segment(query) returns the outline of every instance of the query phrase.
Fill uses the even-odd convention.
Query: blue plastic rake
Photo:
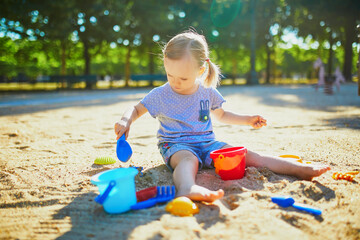
[[[162,203],[167,202],[173,199],[174,199],[176,190],[175,191],[175,186],[171,185],[173,186],[165,186],[157,187],[157,193],[156,197],[148,199],[148,200],[141,202],[138,203],[132,206],[131,205],[131,209],[136,210],[148,208],[153,206],[157,204],[158,203]]]

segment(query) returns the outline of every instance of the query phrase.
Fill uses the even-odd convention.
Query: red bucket
[[[210,153],[210,156],[214,162],[215,172],[220,176],[222,180],[229,180],[240,179],[244,176],[246,163],[245,157],[248,150],[244,147],[232,147],[228,148],[216,150]]]

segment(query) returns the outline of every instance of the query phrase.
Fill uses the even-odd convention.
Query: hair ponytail
[[[207,87],[212,87],[216,88],[220,83],[220,70],[218,66],[210,61],[210,59],[206,59],[205,64],[207,64],[208,67],[207,74],[204,80],[204,86]]]

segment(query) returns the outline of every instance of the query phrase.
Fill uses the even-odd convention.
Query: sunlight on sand
[[[288,102],[293,103],[300,103],[301,101],[298,96],[294,95],[286,94],[276,94],[278,95],[274,95],[273,98],[279,100]]]

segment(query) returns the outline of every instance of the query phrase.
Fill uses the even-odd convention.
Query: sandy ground
[[[341,91],[330,96],[314,90],[311,86],[228,86],[218,88],[227,100],[225,108],[246,114],[260,114],[268,119],[268,126],[258,130],[243,126],[230,126],[214,122],[216,137],[234,146],[244,146],[256,152],[275,155],[295,154],[316,164],[329,164],[333,169],[312,181],[302,181],[290,176],[278,175],[266,169],[247,168],[245,177],[239,180],[223,181],[211,170],[201,170],[196,182],[211,189],[223,188],[226,196],[210,205],[199,203],[200,213],[191,217],[177,217],[166,212],[164,205],[117,215],[108,215],[94,200],[98,193],[98,188],[90,183],[91,176],[105,170],[133,165],[144,167],[143,177],[137,176],[135,180],[137,190],[152,186],[172,184],[171,173],[164,165],[156,146],[157,121],[146,114],[132,125],[129,140],[134,152],[129,162],[103,166],[95,165],[94,161],[97,156],[110,156],[116,158],[115,149],[116,144],[113,126],[126,108],[140,100],[150,89],[133,89],[127,90],[17,95],[4,95],[0,97],[0,238],[5,239],[303,239],[360,239],[360,176],[356,177],[354,182],[332,179],[332,172],[340,171],[360,170],[360,99],[355,83],[342,86]],[[290,208],[281,208],[271,202],[270,197],[280,195],[292,195],[298,203],[305,203],[323,210],[323,215],[315,216]]]

